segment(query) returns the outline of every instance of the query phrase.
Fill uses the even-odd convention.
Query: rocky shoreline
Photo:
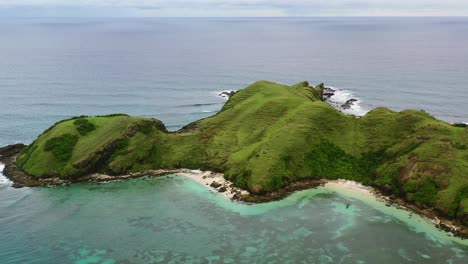
[[[344,101],[339,101],[334,97],[340,93],[343,93],[343,90],[339,89],[334,89],[334,88],[321,85],[321,94],[323,101],[327,102],[329,104],[337,110],[341,112],[346,112],[351,115],[351,111],[359,104],[359,100],[355,98],[349,97]],[[355,117],[360,117],[357,113],[353,115],[358,115]]]
[[[413,204],[409,203],[402,199],[398,197],[385,195],[384,193],[377,189],[373,188],[372,193],[379,199],[385,201],[387,206],[393,206],[405,210],[413,212],[424,217],[434,224],[438,228],[443,231],[451,233],[455,236],[464,239],[468,239],[468,228],[460,224],[441,215],[433,209],[429,208],[421,208]]]
[[[21,143],[0,148],[0,162],[5,164],[3,172],[4,175],[13,182],[12,187],[18,188],[25,187],[50,186],[62,185],[81,182],[110,182],[145,177],[155,177],[176,174],[190,178],[213,189],[228,198],[234,200],[247,203],[263,203],[282,199],[296,191],[304,190],[323,186],[332,181],[324,179],[312,179],[295,182],[276,191],[263,194],[252,194],[247,191],[237,187],[231,182],[225,179],[221,173],[216,173],[209,171],[205,171],[185,169],[169,169],[149,170],[121,175],[112,176],[98,173],[92,174],[70,179],[56,178],[51,178],[37,179],[28,175],[19,169],[16,164],[16,158],[22,149],[27,147]],[[401,209],[410,211],[423,216],[433,223],[438,228],[444,231],[452,233],[453,235],[464,239],[468,239],[468,228],[443,216],[431,208],[421,208],[398,197],[387,195],[383,192],[371,186],[371,193],[376,197],[384,201],[387,206],[393,206]]]

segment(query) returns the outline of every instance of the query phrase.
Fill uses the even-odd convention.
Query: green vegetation
[[[82,135],[85,135],[92,131],[96,129],[96,126],[87,119],[85,118],[77,118],[79,119],[75,119],[74,124],[78,128],[76,128],[78,132]]]
[[[46,131],[20,155],[17,162],[23,170],[36,177],[75,177],[95,172],[103,172],[113,175],[150,169],[171,168],[207,169],[221,172],[237,185],[256,193],[271,192],[298,180],[322,178],[332,179],[343,178],[359,181],[422,206],[432,207],[448,216],[468,220],[468,128],[437,120],[424,111],[406,110],[398,113],[385,108],[377,108],[360,118],[341,113],[322,100],[322,85],[311,87],[305,82],[290,86],[264,81],[260,81],[234,94],[217,115],[191,123],[176,133],[169,133],[160,120],[132,117],[122,114],[93,117],[79,117],[59,122]]]
[[[57,160],[62,162],[67,161],[71,158],[72,152],[74,147],[78,140],[78,136],[70,134],[64,134],[62,135],[53,137],[47,140],[44,146],[44,151],[48,151],[52,152],[54,156]]]

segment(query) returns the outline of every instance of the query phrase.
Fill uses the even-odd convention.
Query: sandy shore
[[[373,188],[371,187],[365,186],[357,182],[348,180],[344,180],[340,179],[341,180],[331,180],[327,182],[324,186],[327,186],[339,189],[343,189],[355,191],[360,193],[363,194],[371,196],[376,196]]]
[[[249,195],[249,192],[240,188],[235,187],[233,183],[225,179],[221,173],[215,173],[210,171],[192,170],[184,170],[181,172],[176,173],[176,175],[180,175],[191,179],[210,188],[211,189],[218,192],[222,195],[228,198],[233,199],[238,199],[244,195]]]
[[[409,203],[400,198],[387,196],[383,194],[378,190],[371,187],[365,186],[357,182],[346,180],[333,180],[328,182],[323,186],[328,186],[338,191],[351,191],[368,197],[373,198],[385,203],[387,206],[391,206],[417,214],[422,217],[431,222],[438,228],[447,232],[449,232],[456,236],[463,238],[468,238],[468,230],[463,226],[451,220],[442,217],[438,218],[438,213],[429,208],[420,208],[415,205]]]
[[[357,182],[353,181],[340,179],[341,180],[332,180],[326,183],[324,186],[333,188],[338,191],[351,191],[357,194],[366,196],[384,202],[388,205],[393,205],[398,208],[410,211],[414,211],[412,208],[408,207],[404,204],[399,203],[395,201],[391,198],[382,194],[377,190],[371,187],[365,186]],[[431,217],[423,213],[418,213],[423,216],[427,219],[435,224],[440,224],[440,220],[436,217]]]

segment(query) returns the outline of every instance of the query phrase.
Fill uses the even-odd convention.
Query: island
[[[229,93],[229,99],[217,114],[191,123],[175,132],[169,132],[161,121],[151,118],[132,117],[125,114],[115,114],[104,116],[80,116],[60,121],[45,131],[30,145],[12,145],[0,149],[0,161],[5,163],[4,174],[14,182],[16,187],[27,186],[53,185],[83,181],[97,181],[176,173],[184,169],[194,169],[219,173],[236,188],[247,190],[248,194],[236,193],[233,198],[249,202],[262,202],[281,198],[295,190],[314,187],[328,180],[345,179],[371,186],[383,196],[394,202],[437,220],[437,224],[467,238],[468,216],[468,128],[438,120],[422,110],[407,110],[396,112],[384,107],[374,109],[362,117],[344,114],[326,102],[331,92],[321,84],[314,87],[305,81],[291,86],[265,81],[259,81],[237,92]]]

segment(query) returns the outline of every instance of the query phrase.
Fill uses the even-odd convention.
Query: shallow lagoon
[[[254,205],[236,203],[189,179],[179,176],[169,176],[160,178],[146,178],[103,184],[86,183],[59,187],[14,189],[5,184],[0,187],[0,263],[267,263],[466,263],[468,259],[468,241],[461,241],[435,229],[428,221],[406,211],[387,206],[383,203],[358,191],[337,189],[332,186],[298,192],[280,201]],[[346,210],[345,201],[352,201],[352,206]]]

